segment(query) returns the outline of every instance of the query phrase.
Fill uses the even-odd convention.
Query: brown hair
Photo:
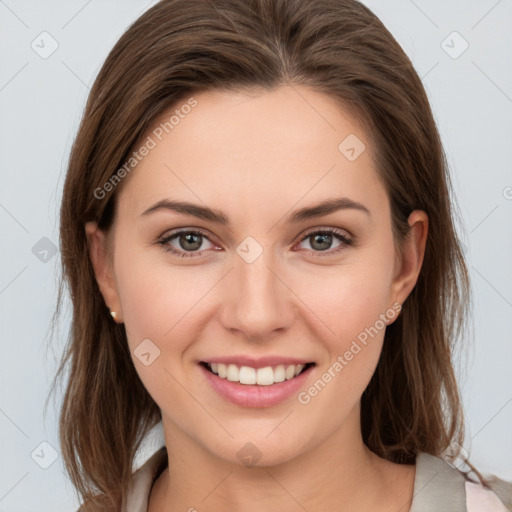
[[[463,442],[463,416],[451,358],[456,341],[465,333],[470,301],[468,273],[454,227],[456,219],[444,152],[424,88],[408,57],[382,23],[368,8],[353,0],[162,0],[133,23],[113,48],[92,87],[70,157],[62,200],[60,236],[63,274],[73,302],[73,316],[70,336],[56,378],[69,366],[68,380],[61,412],[59,430],[64,462],[77,491],[96,510],[118,510],[126,494],[136,450],[147,431],[161,419],[160,411],[138,377],[129,352],[124,326],[113,322],[98,288],[88,252],[84,223],[95,220],[107,232],[115,218],[115,200],[127,177],[100,200],[94,193],[118,171],[157,118],[187,95],[208,90],[269,90],[281,84],[305,84],[334,98],[365,126],[377,158],[377,168],[390,198],[393,232],[398,247],[408,232],[407,218],[413,209],[425,210],[429,217],[429,232],[423,265],[416,285],[406,301],[398,319],[386,329],[382,354],[373,378],[362,396],[361,423],[364,442],[374,453],[398,463],[413,463],[419,450],[439,456],[451,442]],[[62,281],[57,304],[62,301]]]

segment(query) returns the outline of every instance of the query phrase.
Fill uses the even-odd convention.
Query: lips
[[[277,358],[278,365],[264,366],[264,360],[252,361],[253,366],[240,365],[240,359],[247,361],[248,358],[236,358],[237,364],[226,359],[221,360],[199,362],[198,367],[206,381],[214,392],[224,399],[240,407],[249,408],[266,408],[276,406],[283,402],[292,399],[309,380],[314,378],[313,372],[317,364],[302,362],[291,364],[296,362],[289,359],[283,364],[284,358]],[[257,382],[259,378],[261,383],[244,384],[240,381],[250,382],[254,381],[254,374]],[[223,372],[223,367],[227,375],[223,378],[218,374]],[[230,377],[239,380],[228,381],[228,372]],[[284,381],[278,382],[283,376],[284,370]],[[290,378],[287,380],[286,375],[287,371]],[[216,367],[217,373],[212,370]],[[270,360],[276,361],[276,357]]]

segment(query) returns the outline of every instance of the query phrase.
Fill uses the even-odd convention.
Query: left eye
[[[326,229],[308,233],[301,241],[301,243],[310,240],[311,251],[314,253],[320,253],[314,256],[324,256],[321,253],[333,254],[338,252],[344,248],[344,247],[352,244],[352,240],[344,233],[340,231],[332,229]],[[336,247],[332,248],[333,239],[337,239],[339,243]]]

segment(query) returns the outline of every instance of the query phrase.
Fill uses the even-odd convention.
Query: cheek
[[[335,360],[340,362],[344,368],[336,367],[337,373],[352,381],[356,388],[361,387],[356,383],[368,380],[378,361],[384,336],[386,325],[387,291],[385,287],[379,287],[375,281],[369,286],[356,277],[344,279],[343,286],[336,287],[335,295],[328,303],[324,303],[327,323],[335,333],[324,339],[330,356],[329,368]],[[345,381],[344,386],[350,385]]]
[[[137,265],[131,265],[126,269],[121,268],[119,274],[120,278],[118,287],[125,325],[129,338],[130,343],[136,343],[139,339],[149,338],[155,341],[160,339],[165,332],[172,327],[173,309],[168,307],[170,303],[178,304],[178,287],[165,286],[165,282],[160,279],[156,279],[155,272],[147,269],[143,274],[137,273]]]
[[[311,309],[330,329],[325,331],[331,334],[328,338],[331,352],[339,352],[362,332],[376,324],[382,329],[381,315],[385,314],[390,305],[389,296],[392,278],[393,264],[392,258],[384,251],[367,251],[360,253],[342,266],[330,269],[319,269],[316,273],[296,287],[298,294]]]
[[[130,352],[136,369],[145,386],[156,401],[170,390],[166,388],[170,384],[168,371],[180,381],[189,376],[188,371],[193,368],[191,352],[194,348],[195,342],[203,337],[207,318],[213,313],[207,305],[215,295],[215,286],[219,278],[218,273],[200,266],[179,268],[163,262],[161,256],[157,262],[149,250],[147,253],[124,253],[124,257],[119,260],[116,269],[119,293]],[[158,357],[147,367],[138,356],[144,346],[149,346],[149,352],[154,352]]]
[[[322,431],[327,435],[344,423],[359,402],[363,393],[371,379],[380,357],[386,326],[386,309],[385,294],[369,293],[367,286],[360,286],[359,282],[345,281],[346,287],[336,293],[325,307],[326,323],[336,332],[323,337],[322,341],[329,357],[316,368],[316,377],[296,397],[306,421],[315,424],[320,422]]]
[[[187,368],[182,367],[182,356],[200,335],[196,332],[199,327],[194,320],[194,314],[201,304],[201,297],[207,293],[208,283],[204,281],[191,282],[186,272],[159,265],[147,260],[144,256],[140,257],[127,255],[119,263],[116,271],[119,293],[130,352],[136,370],[146,389],[162,410],[169,410],[169,397],[172,397],[172,405],[179,410],[186,410],[190,405],[190,397],[183,391],[178,383],[185,381]]]
[[[115,267],[116,273],[116,282],[130,344],[137,343],[146,338],[152,339],[158,344],[165,336],[172,336],[171,331],[187,320],[188,313],[193,311],[194,307],[207,291],[203,278],[195,271],[200,267],[190,268],[180,268],[167,263],[165,252],[157,247],[138,247],[136,242],[129,240],[127,235],[119,233],[116,245],[119,249],[116,253]]]
[[[300,292],[308,305],[329,329],[322,329],[322,336],[318,330],[317,336],[323,343],[329,354],[329,360],[324,362],[319,369],[320,380],[314,389],[306,390],[305,402],[321,394],[321,399],[315,399],[318,407],[330,403],[337,411],[332,420],[344,416],[356,403],[370,380],[379,359],[387,323],[395,318],[396,311],[390,307],[389,294],[393,271],[393,247],[382,246],[374,251],[363,251],[346,265],[318,275],[306,283]]]

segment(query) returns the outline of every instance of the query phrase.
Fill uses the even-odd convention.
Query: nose
[[[225,329],[243,334],[248,340],[259,341],[272,337],[276,332],[281,334],[291,326],[295,317],[294,295],[286,282],[284,271],[267,257],[265,251],[256,260],[249,263],[237,255],[234,260],[234,266],[224,281],[224,290],[221,322]]]

